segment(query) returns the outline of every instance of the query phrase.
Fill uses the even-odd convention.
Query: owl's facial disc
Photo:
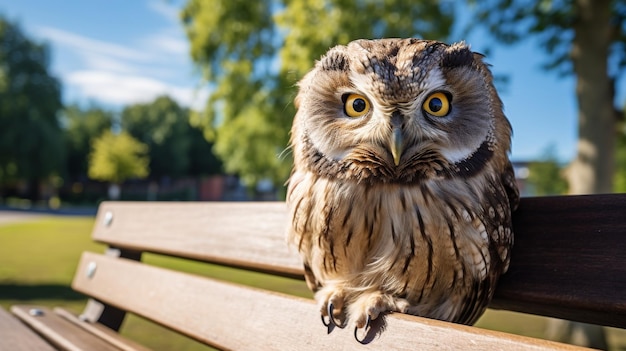
[[[481,171],[495,157],[504,158],[510,144],[510,126],[503,114],[501,102],[493,86],[493,79],[481,56],[474,53],[464,43],[449,45],[437,42],[408,39],[406,40],[356,41],[330,50],[302,80],[297,100],[298,112],[292,131],[293,144],[301,146],[297,150],[299,159],[311,171],[330,178],[376,183],[418,183],[425,179],[440,179],[446,177],[469,177]]]

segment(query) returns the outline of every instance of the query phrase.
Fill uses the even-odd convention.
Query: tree
[[[67,175],[72,179],[76,180],[86,176],[88,169],[88,158],[93,140],[94,140],[106,131],[111,129],[114,118],[112,112],[93,106],[85,109],[75,105],[65,108],[64,113],[64,128],[66,155],[66,167]]]
[[[612,188],[617,120],[614,105],[615,81],[626,65],[626,0],[533,0],[529,1],[509,0],[474,1],[477,19],[474,23],[485,26],[494,37],[502,43],[511,44],[533,35],[538,36],[549,58],[545,68],[564,74],[574,74],[576,78],[576,94],[579,110],[578,115],[579,137],[577,157],[571,164],[567,173],[570,185],[570,192],[576,194],[610,192]]]
[[[216,154],[223,160],[226,172],[239,174],[250,186],[262,179],[267,178],[282,186],[289,173],[291,162],[287,150],[289,127],[295,111],[292,101],[295,95],[295,84],[327,49],[337,44],[344,44],[356,38],[391,36],[419,36],[434,39],[445,39],[450,32],[453,16],[452,2],[436,1],[405,2],[400,0],[375,1],[311,0],[295,1],[281,0],[252,2],[243,0],[224,1],[214,0],[189,0],[181,14],[191,45],[191,57],[202,69],[207,82],[214,88],[200,119],[209,140],[214,141]]]
[[[27,38],[18,25],[0,17],[0,127],[0,186],[11,180],[26,180],[30,184],[30,199],[37,200],[39,196],[39,182],[49,176],[60,173],[63,163],[62,133],[57,115],[62,106],[59,81],[49,73],[49,50],[47,46]]]
[[[193,124],[193,113],[189,114],[190,120],[190,126],[187,138],[189,141],[189,166],[187,171],[187,175],[194,176],[206,176],[220,174],[222,173],[222,161],[213,153],[213,144],[207,141],[205,137],[201,126],[197,126]]]
[[[147,145],[149,149],[151,177],[156,179],[166,176],[174,177],[184,175],[189,167],[189,151],[190,143],[188,136],[190,127],[188,121],[189,111],[181,107],[172,99],[166,96],[161,96],[151,103],[145,104],[136,104],[125,108],[122,112],[121,120],[122,128],[134,137]]]
[[[118,134],[114,134],[110,131],[106,131],[99,137],[94,140],[92,144],[92,150],[89,155],[88,176],[92,179],[116,184],[120,184],[128,179],[137,178],[141,179],[147,177],[149,173],[148,163],[149,165],[148,146],[138,141],[125,131]]]

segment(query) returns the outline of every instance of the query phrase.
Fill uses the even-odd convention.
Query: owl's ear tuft
[[[323,57],[322,57],[318,64],[321,69],[327,71],[344,71],[348,70],[349,66],[348,59],[345,53],[338,47],[333,48]]]
[[[458,43],[448,47],[443,54],[441,66],[445,68],[453,68],[465,66],[471,66],[474,61],[474,53],[470,50],[469,46],[462,43]]]

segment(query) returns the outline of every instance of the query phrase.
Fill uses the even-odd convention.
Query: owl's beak
[[[395,166],[399,165],[402,153],[403,139],[401,128],[394,127],[393,130],[390,147],[394,162]]]

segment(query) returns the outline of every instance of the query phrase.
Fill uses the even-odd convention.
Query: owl
[[[449,45],[435,41],[412,39],[356,40],[330,49],[300,81],[290,141],[295,164],[288,182],[287,201],[289,211],[288,240],[302,256],[307,286],[314,291],[323,324],[341,327],[352,326],[357,334],[369,331],[371,321],[389,312],[398,312],[472,325],[484,311],[491,299],[498,279],[508,268],[513,240],[511,213],[516,207],[519,197],[511,164],[508,158],[512,132],[483,56],[474,52],[464,43]]]

